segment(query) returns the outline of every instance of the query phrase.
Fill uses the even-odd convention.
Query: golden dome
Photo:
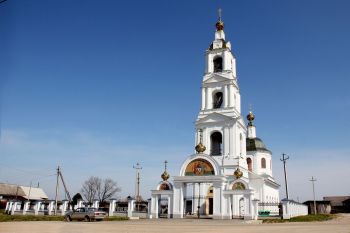
[[[170,174],[166,171],[164,171],[161,176],[161,178],[165,181],[169,179],[170,178]]]
[[[200,142],[195,148],[195,149],[197,152],[198,153],[203,153],[206,149],[206,147]]]
[[[217,31],[223,30],[224,28],[224,22],[220,20],[216,23],[216,27]]]
[[[249,111],[249,114],[247,116],[248,122],[249,120],[249,125],[253,125],[252,121],[253,122],[255,118],[255,116],[252,111]]]
[[[234,175],[236,178],[237,179],[241,178],[243,176],[243,172],[238,168],[237,168],[234,173]]]

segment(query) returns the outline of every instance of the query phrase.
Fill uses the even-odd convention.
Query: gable
[[[203,82],[209,84],[209,83],[224,82],[229,80],[231,80],[223,76],[216,74],[214,74],[208,78]]]
[[[236,118],[225,116],[225,115],[214,112],[203,118],[198,120],[196,123],[196,124],[211,123],[225,122],[234,120]]]

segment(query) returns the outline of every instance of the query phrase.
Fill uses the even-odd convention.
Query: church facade
[[[272,175],[272,153],[267,149],[262,140],[256,136],[256,128],[254,124],[254,115],[251,110],[247,116],[248,124],[244,121],[241,112],[241,99],[236,70],[236,58],[231,50],[231,43],[225,39],[224,25],[220,16],[216,26],[215,39],[206,51],[205,73],[202,80],[201,107],[195,125],[195,153],[187,157],[180,170],[179,175],[173,177],[173,182],[168,181],[169,177],[166,168],[162,176],[163,181],[158,184],[156,190],[152,190],[150,216],[157,219],[164,211],[169,218],[183,218],[187,216],[207,216],[216,219],[230,219],[234,218],[257,219],[257,213],[258,203],[279,203],[279,187]]]

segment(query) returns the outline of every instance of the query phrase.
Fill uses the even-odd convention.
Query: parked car
[[[87,207],[80,207],[82,208],[77,208],[77,209],[73,211],[69,211],[65,216],[65,220],[67,221],[78,220],[83,220],[87,222],[98,220],[103,220],[107,215],[107,213],[103,211],[101,211],[95,208]]]

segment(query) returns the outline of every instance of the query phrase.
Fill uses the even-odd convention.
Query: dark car
[[[82,208],[77,208],[77,209],[73,211],[69,211],[65,216],[65,220],[67,221],[78,220],[83,220],[87,222],[98,220],[103,220],[107,215],[107,213],[103,211],[101,211],[95,208],[87,207],[80,207]]]

